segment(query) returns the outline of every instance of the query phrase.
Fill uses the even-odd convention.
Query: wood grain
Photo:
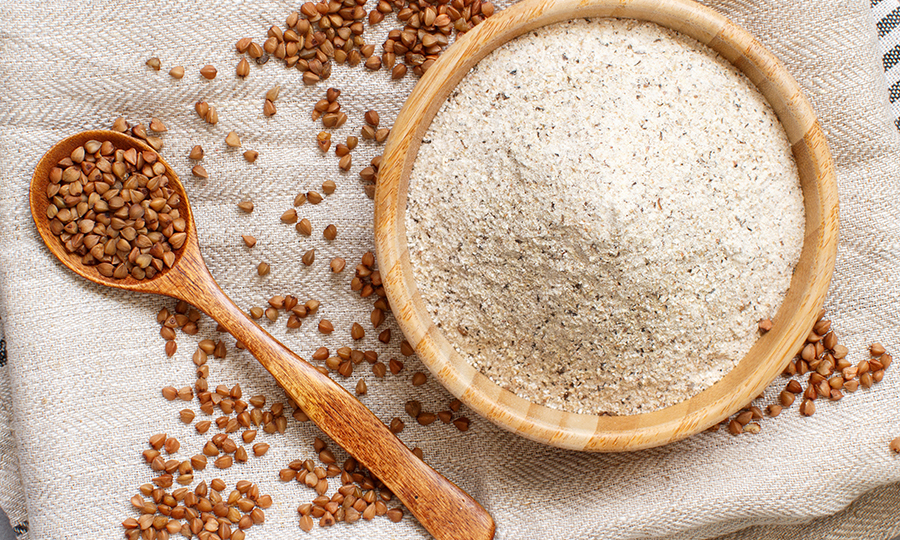
[[[713,10],[689,0],[525,0],[488,19],[450,47],[419,81],[397,118],[384,153],[376,190],[375,225],[377,256],[388,297],[401,329],[418,355],[441,383],[470,407],[499,426],[534,440],[568,449],[595,451],[637,450],[669,443],[702,431],[747,405],[780,373],[812,328],[829,286],[836,258],[838,227],[838,206],[836,184],[830,153],[814,112],[798,85],[779,61],[750,34]],[[627,416],[597,416],[562,412],[529,402],[492,383],[458,354],[430,317],[415,282],[407,246],[405,219],[409,175],[423,136],[440,106],[471,67],[496,47],[534,28],[580,17],[618,17],[649,21],[681,32],[711,47],[741,70],[764,94],[784,127],[797,161],[806,214],[805,242],[786,297],[776,316],[774,329],[762,336],[733,370],[713,386],[690,399],[659,411]]]
[[[66,253],[61,241],[50,233],[46,210],[49,203],[46,192],[50,169],[73,150],[89,140],[110,141],[120,148],[151,149],[146,144],[123,134],[110,131],[87,131],[70,137],[54,146],[41,160],[35,170],[30,189],[30,205],[37,228],[50,251],[66,266],[83,277],[98,284],[139,292],[160,294],[188,302],[217,321],[250,351],[302,409],[323,431],[384,483],[435,538],[459,540],[491,539],[494,533],[494,523],[489,514],[465,492],[420,460],[370,411],[349,392],[291,351],[253,321],[226,296],[209,272],[202,258],[194,221],[184,188],[173,170],[163,161],[171,186],[182,198],[181,213],[188,223],[186,244],[178,253],[174,266],[151,279],[138,281],[130,277],[120,280],[103,277],[95,268],[80,265],[80,257]]]

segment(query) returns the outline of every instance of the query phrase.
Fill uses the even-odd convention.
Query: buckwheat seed
[[[399,374],[399,372],[403,370],[404,364],[400,361],[395,358],[390,358],[388,365],[390,370],[393,375]]]
[[[317,146],[322,153],[327,152],[331,145],[331,134],[327,132],[321,131],[317,136]]]
[[[460,417],[452,422],[457,429],[462,432],[468,431],[470,424],[470,420],[466,417]]]
[[[325,334],[329,334],[333,332],[334,328],[331,322],[326,319],[322,319],[318,324],[318,328],[319,332]]]
[[[800,411],[802,415],[807,416],[812,416],[815,412],[815,405],[814,401],[810,400],[805,400],[800,407]]]
[[[306,236],[311,236],[312,227],[311,223],[307,218],[303,218],[297,223],[296,228],[297,232]]]
[[[249,74],[250,67],[248,62],[245,58],[240,60],[236,67],[236,75],[241,78],[246,78]]]
[[[894,452],[895,453],[900,453],[900,437],[897,437],[890,442],[889,446],[890,450]]]
[[[391,78],[396,80],[402,78],[406,75],[407,71],[406,65],[402,63],[397,63],[393,68],[391,72]]]
[[[227,135],[225,139],[227,146],[234,148],[241,147],[241,139],[234,131],[230,131]]]
[[[405,410],[410,417],[415,418],[421,414],[422,410],[421,403],[416,400],[411,400],[406,402],[405,406]]]
[[[379,114],[373,110],[367,110],[364,115],[364,119],[367,124],[373,127],[378,127],[380,120]]]
[[[357,340],[362,339],[365,334],[363,327],[357,323],[353,323],[350,332],[352,339]]]
[[[163,122],[157,118],[152,118],[150,124],[149,122],[149,127],[152,131],[160,133],[168,131]]]

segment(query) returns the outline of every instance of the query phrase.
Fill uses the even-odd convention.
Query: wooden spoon
[[[48,151],[37,166],[30,187],[30,206],[37,229],[50,251],[72,271],[95,283],[138,292],[159,294],[186,301],[218,322],[251,352],[310,418],[328,435],[385,484],[432,535],[439,539],[480,540],[493,538],[494,524],[489,514],[465,492],[421,461],[370,411],[346,390],[291,351],[254,322],[226,296],[207,269],[202,257],[192,214],[184,188],[175,172],[163,161],[170,186],[181,198],[180,213],[187,223],[187,241],[177,252],[174,265],[150,279],[136,280],[130,276],[120,280],[104,277],[92,266],[82,265],[80,256],[66,252],[62,241],[51,232],[47,211],[50,202],[46,196],[50,170],[62,159],[89,140],[109,141],[120,149],[153,150],[142,141],[117,132],[97,130],[79,133],[59,142]]]

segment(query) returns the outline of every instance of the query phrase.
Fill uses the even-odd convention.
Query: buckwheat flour
[[[598,19],[571,21],[536,30],[501,47],[482,60],[456,88],[433,121],[419,151],[410,182],[407,229],[416,280],[430,312],[459,352],[493,381],[531,401],[567,411],[598,414],[629,414],[659,409],[692,396],[715,383],[739,361],[755,342],[757,320],[776,314],[800,254],[804,229],[804,209],[797,170],[783,128],[761,94],[729,63],[695,40],[649,23]]]

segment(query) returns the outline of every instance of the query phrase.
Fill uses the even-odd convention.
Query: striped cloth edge
[[[895,126],[900,130],[900,0],[871,0],[872,9],[878,33],[884,70],[889,90],[889,98]]]

